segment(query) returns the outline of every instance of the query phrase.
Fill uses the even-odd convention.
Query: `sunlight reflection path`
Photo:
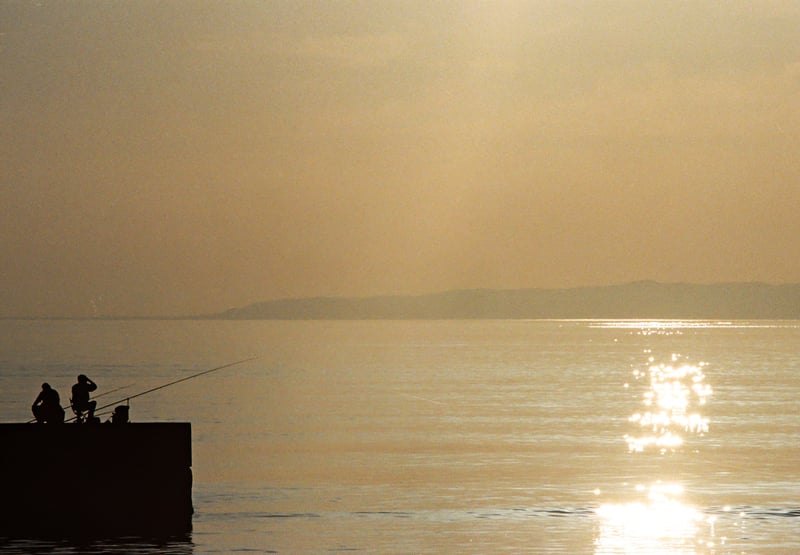
[[[633,502],[607,502],[600,505],[596,511],[600,521],[598,534],[595,541],[595,555],[638,553],[657,554],[682,554],[715,553],[717,549],[715,535],[715,516],[704,515],[701,511],[681,499],[685,489],[679,484],[658,480],[648,486],[636,485]],[[709,431],[709,419],[703,415],[702,410],[713,391],[706,381],[704,371],[706,363],[691,364],[682,360],[680,355],[672,354],[667,362],[658,362],[647,349],[646,370],[634,369],[633,374],[635,382],[643,385],[645,390],[640,397],[640,409],[627,419],[638,431],[623,436],[632,455],[649,452],[660,458],[683,448],[686,436],[701,437]],[[660,325],[653,330],[644,327],[639,333],[646,335],[650,332],[679,333]]]
[[[673,354],[671,364],[654,364],[653,356],[649,358],[650,366],[647,373],[635,369],[633,373],[636,380],[649,379],[649,387],[643,395],[644,410],[633,414],[628,420],[637,424],[648,433],[636,436],[626,435],[625,439],[631,452],[641,452],[649,448],[656,448],[662,453],[679,447],[684,443],[683,433],[703,435],[708,432],[709,420],[700,413],[699,408],[705,405],[712,392],[711,387],[706,383],[703,369],[706,364],[702,362],[696,365],[688,364],[678,364],[680,356]]]
[[[596,512],[601,519],[600,532],[595,543],[595,555],[607,555],[623,553],[645,553],[649,554],[672,553],[696,554],[698,547],[714,548],[713,527],[715,516],[706,517],[698,510],[683,503],[678,499],[683,492],[683,488],[676,484],[666,484],[658,482],[648,488],[637,486],[637,491],[642,492],[647,491],[647,500],[627,503],[609,503],[601,505]],[[697,539],[702,529],[710,528],[709,540]]]

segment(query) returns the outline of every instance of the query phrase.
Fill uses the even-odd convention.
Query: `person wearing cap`
[[[47,383],[43,383],[40,391],[32,406],[32,411],[36,419],[37,423],[63,423],[65,416],[64,410],[60,404],[60,395]]]
[[[82,374],[77,377],[78,382],[72,386],[72,396],[71,401],[73,410],[78,418],[78,422],[95,422],[94,412],[96,408],[97,402],[90,399],[90,393],[97,389],[97,385],[85,375]],[[84,421],[83,415],[84,411],[88,413]]]

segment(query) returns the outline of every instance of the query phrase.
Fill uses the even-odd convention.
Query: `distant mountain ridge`
[[[732,283],[707,284],[667,283],[639,281],[621,285],[559,289],[532,289],[498,290],[483,289],[459,290],[416,296],[382,296],[357,298],[323,297],[289,299],[261,302],[215,314],[206,315],[202,318],[236,320],[248,319],[297,320],[441,319],[591,319],[596,318],[619,319],[800,319],[800,284]]]

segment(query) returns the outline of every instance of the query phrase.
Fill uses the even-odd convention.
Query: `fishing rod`
[[[194,378],[214,372],[218,371],[247,362],[257,359],[258,357],[251,357],[249,358],[230,363],[194,374],[150,389],[145,391],[96,408],[95,412],[108,408],[124,401],[128,402],[132,399],[139,397]]]
[[[251,357],[245,359],[230,363],[194,374],[156,387],[102,406],[95,408],[95,413],[102,410],[118,404],[124,401],[129,402],[130,400],[176,384],[185,381],[207,374],[214,372],[260,358],[258,357]],[[120,387],[93,397],[92,400],[131,386],[131,385]],[[66,424],[77,420],[77,415],[64,421]],[[30,423],[37,422],[35,418],[26,423]]]
[[[91,401],[96,399],[123,389],[125,389],[133,386],[135,384],[130,384],[128,385],[116,388],[112,390],[91,397]]]

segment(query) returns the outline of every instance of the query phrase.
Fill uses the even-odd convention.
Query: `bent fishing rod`
[[[96,412],[105,409],[123,402],[128,402],[132,399],[139,397],[191,379],[198,377],[228,368],[250,361],[255,360],[260,357],[251,357],[249,358],[230,363],[194,374],[150,389],[139,393],[102,406],[95,409]],[[76,419],[74,418],[69,421]]]

